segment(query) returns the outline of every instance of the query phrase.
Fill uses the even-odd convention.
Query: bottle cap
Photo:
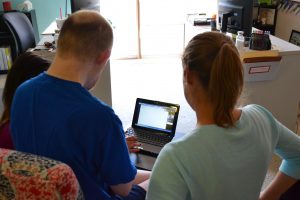
[[[244,33],[244,31],[237,31],[238,36],[239,35],[243,35]]]

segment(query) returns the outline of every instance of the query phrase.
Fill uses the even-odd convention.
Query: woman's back
[[[244,80],[243,74],[244,70],[238,52],[231,39],[221,33],[213,32],[207,32],[193,37],[184,50],[182,58],[183,70],[183,84],[186,100],[195,112],[197,119],[197,128],[190,134],[179,141],[166,146],[160,153],[153,170],[150,181],[148,199],[176,199],[181,200],[185,199],[232,200],[259,199],[279,199],[280,195],[289,189],[300,177],[300,138],[281,124],[265,109],[257,105],[251,105],[240,109],[236,107],[239,98],[243,90]],[[284,160],[275,178],[265,191],[259,194],[273,153],[277,153]]]
[[[227,128],[221,128],[215,125],[208,125],[197,128],[191,133],[187,135],[182,139],[168,145],[159,157],[153,171],[148,194],[148,199],[215,199],[213,200],[236,199],[251,200],[259,198],[260,191],[271,159],[275,148],[280,149],[280,144],[286,142],[285,131],[290,131],[287,129],[282,129],[281,124],[276,121],[268,111],[261,107],[256,105],[251,105],[243,108],[241,118],[236,122],[235,127]],[[159,194],[169,194],[164,197]],[[285,157],[287,154],[281,154]]]

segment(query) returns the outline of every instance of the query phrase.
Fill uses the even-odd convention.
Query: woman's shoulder
[[[273,121],[274,117],[273,114],[266,108],[260,105],[256,104],[251,104],[244,106],[242,109],[242,110],[244,114],[253,115],[258,119],[264,117],[269,118],[267,119],[272,119]]]
[[[202,148],[207,148],[207,145],[217,137],[223,137],[223,133],[222,135],[223,130],[222,128],[215,125],[208,125],[201,127],[197,127],[190,132],[185,134],[185,135],[178,139],[167,144],[164,148],[165,151],[172,154],[177,154],[179,155],[184,154],[190,151],[193,152],[196,146],[198,150]]]

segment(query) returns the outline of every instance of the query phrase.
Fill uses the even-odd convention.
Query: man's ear
[[[188,84],[192,84],[194,80],[193,79],[193,75],[191,71],[188,67],[184,67],[183,72],[184,83],[185,82]]]
[[[104,63],[107,64],[105,63],[109,60],[111,53],[111,49],[107,49],[100,53],[96,59],[97,64],[101,64],[100,65]]]

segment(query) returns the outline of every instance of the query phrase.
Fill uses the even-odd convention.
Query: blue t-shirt
[[[237,200],[253,200],[258,199],[270,161],[274,152],[284,159],[279,170],[289,176],[300,179],[300,138],[276,120],[267,110],[260,106],[256,105],[250,105],[243,108],[241,116],[233,128],[222,128],[215,125],[207,125],[196,128],[193,132],[176,141],[170,143],[163,148],[159,155],[153,168],[146,200]]]
[[[84,88],[78,83],[59,79],[44,73],[21,85],[17,90],[14,98],[11,115],[11,126],[13,141],[17,150],[45,156],[51,158],[61,161],[71,166],[77,177],[86,199],[110,199],[109,186],[129,182],[133,180],[137,172],[135,167],[130,160],[121,122],[110,107],[106,105],[94,97]]]

